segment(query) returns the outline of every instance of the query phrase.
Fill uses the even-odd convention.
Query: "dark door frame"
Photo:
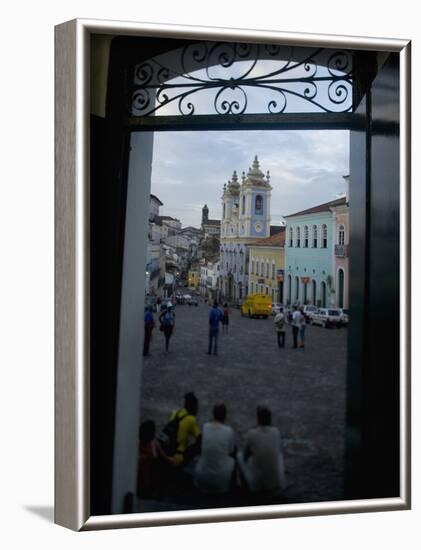
[[[130,136],[132,131],[244,129],[327,129],[338,128],[351,130],[351,167],[353,179],[361,184],[351,189],[351,201],[354,213],[351,228],[353,246],[350,247],[350,324],[348,360],[346,485],[345,490],[346,498],[372,498],[399,495],[399,456],[394,452],[389,460],[384,460],[385,455],[390,454],[390,441],[399,451],[399,382],[396,378],[396,350],[399,346],[399,332],[388,330],[389,342],[393,342],[394,351],[391,355],[380,347],[381,339],[378,314],[373,308],[379,305],[387,289],[376,290],[371,274],[378,273],[380,263],[374,251],[379,244],[395,258],[399,233],[387,245],[377,215],[382,200],[377,176],[372,172],[373,144],[383,133],[395,140],[398,132],[398,120],[394,111],[390,120],[375,119],[373,101],[381,101],[382,84],[373,97],[372,83],[378,73],[375,52],[355,52],[356,63],[354,112],[343,115],[260,115],[195,118],[172,120],[168,116],[159,127],[153,128],[154,121],[128,118],[127,111],[133,64],[164,52],[188,42],[184,40],[129,37],[115,38],[111,50],[106,112],[106,118],[91,117],[91,218],[92,222],[91,251],[91,407],[91,510],[93,515],[110,513],[112,486],[112,454],[114,435],[118,339],[120,304]],[[387,80],[399,94],[399,54],[391,53],[386,64]],[[392,294],[385,297],[396,311],[396,291],[399,295],[399,277],[387,259],[380,265],[392,268]],[[393,182],[388,182],[385,189],[389,212],[396,217],[396,196],[393,192]],[[374,418],[382,435],[373,439]],[[387,427],[381,417],[384,411],[388,422]],[[376,193],[372,193],[372,181],[376,181]],[[371,301],[369,305],[364,301],[368,295]],[[383,386],[379,395],[379,384]],[[385,430],[389,432],[386,441]]]

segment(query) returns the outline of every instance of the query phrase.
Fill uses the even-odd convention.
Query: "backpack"
[[[173,317],[171,312],[167,311],[164,316],[163,319],[163,324],[165,327],[169,327],[173,325]]]
[[[280,329],[282,329],[284,326],[284,316],[283,318],[278,320],[277,322],[276,320],[276,327]]]
[[[180,415],[178,410],[174,417],[167,423],[158,436],[158,440],[163,450],[167,456],[174,456],[176,453],[178,445],[177,436],[180,422],[189,414],[187,413]]]

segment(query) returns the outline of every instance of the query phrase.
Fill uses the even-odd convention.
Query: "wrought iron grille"
[[[278,45],[203,42],[190,44],[184,48],[139,64],[135,69],[131,107],[131,115],[142,116],[165,114],[189,116],[195,114],[241,114],[253,112],[276,114],[290,112],[329,112],[344,113],[352,110],[352,53],[347,51],[285,47]]]

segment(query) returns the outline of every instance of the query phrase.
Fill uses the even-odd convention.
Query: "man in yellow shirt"
[[[162,456],[169,462],[177,466],[184,466],[190,462],[194,457],[200,453],[201,435],[201,430],[196,418],[198,410],[198,401],[193,392],[188,392],[184,398],[184,408],[173,412],[169,420],[174,420],[176,417],[180,419],[177,434],[177,447],[174,456]]]

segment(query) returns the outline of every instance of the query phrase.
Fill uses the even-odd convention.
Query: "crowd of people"
[[[285,348],[287,326],[291,326],[292,331],[293,348],[304,348],[307,319],[303,309],[294,305],[291,312],[287,313],[282,309],[275,315],[274,320],[275,331],[277,336],[277,343],[279,348]],[[226,302],[221,308],[216,300],[213,305],[210,309],[208,318],[209,326],[208,355],[218,355],[218,343],[220,327],[222,325],[222,333],[228,333],[230,314],[228,305]],[[164,334],[165,347],[165,351],[168,352],[171,338],[175,327],[175,304],[171,301],[163,304],[159,303],[158,315],[159,323],[159,330]],[[143,355],[147,357],[150,353],[150,346],[155,323],[151,306],[145,307],[144,326],[144,340]]]
[[[138,481],[138,497],[161,499],[165,494],[167,487],[181,482],[192,484],[198,492],[208,493],[225,494],[237,487],[241,487],[253,494],[280,495],[285,487],[285,471],[281,437],[278,428],[272,425],[272,414],[268,407],[258,406],[256,410],[256,425],[247,432],[241,446],[237,435],[227,423],[227,409],[224,403],[216,403],[213,409],[213,418],[200,427],[197,418],[199,403],[197,397],[192,391],[184,396],[184,406],[171,414],[165,427],[157,435],[155,423],[151,420],[147,420],[142,423],[139,430]]]
[[[209,312],[209,338],[208,355],[212,354],[212,348],[214,356],[218,354],[218,340],[220,325],[222,325],[222,331],[227,333],[229,325],[229,308],[226,302],[221,310],[216,300]],[[159,303],[157,310],[159,323],[159,330],[164,333],[165,341],[165,351],[168,352],[171,338],[175,327],[175,304],[169,300],[167,303]],[[144,322],[144,335],[143,356],[150,356],[150,348],[155,322],[151,306],[145,307]]]

